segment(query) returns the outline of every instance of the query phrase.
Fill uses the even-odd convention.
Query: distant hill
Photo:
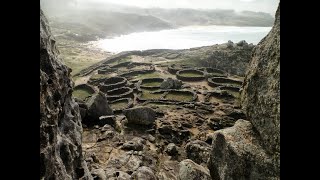
[[[246,11],[237,13],[233,10],[206,10],[184,9],[150,9],[148,12],[154,16],[169,22],[174,25],[180,26],[195,25],[223,25],[246,26],[268,26],[268,27],[273,25],[274,19],[270,14],[259,12]]]
[[[224,10],[214,9],[210,10],[192,9],[172,9],[150,8],[149,9],[136,7],[94,2],[86,2],[79,5],[75,1],[69,0],[64,1],[60,0],[52,1],[46,0],[42,0],[41,5],[44,11],[47,15],[54,35],[58,38],[83,42],[95,40],[99,38],[103,38],[143,31],[156,31],[164,29],[170,29],[184,26],[197,25],[222,25],[245,26],[272,26],[274,19],[270,14],[261,12],[254,12],[250,11],[236,12],[233,10]]]
[[[122,34],[126,34],[134,32],[139,32],[147,30],[150,31],[154,31],[164,29],[169,29],[174,27],[172,25],[157,18],[149,15],[141,15],[128,13],[101,11],[84,10],[80,12],[75,12],[69,13],[65,15],[56,17],[51,17],[50,22],[52,29],[53,33],[59,38],[70,38],[74,40],[83,41],[91,41],[100,38],[110,37]]]

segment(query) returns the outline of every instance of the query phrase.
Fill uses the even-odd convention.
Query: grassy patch
[[[176,105],[172,105],[164,104],[155,102],[151,102],[149,103],[148,103],[144,106],[148,107],[152,107],[155,106],[159,108],[159,110],[163,110],[172,109],[178,107]]]
[[[77,89],[73,91],[72,95],[75,97],[80,99],[84,101],[86,100],[86,98],[90,97],[92,94],[86,90],[84,89]]]
[[[78,73],[82,70],[104,59],[109,56],[106,52],[104,52],[101,50],[89,47],[89,45],[84,44],[77,41],[67,40],[62,39],[58,41],[57,40],[57,45],[60,52],[60,56],[62,60],[66,65],[72,69],[71,75],[73,76],[74,75]]]
[[[170,92],[166,95],[165,99],[169,100],[182,101],[192,101],[193,97],[193,95],[191,94],[182,93],[178,92]]]
[[[130,61],[132,57],[131,56],[127,56],[123,58],[109,64],[111,66],[117,65],[121,63],[128,62]]]
[[[203,75],[198,73],[190,72],[181,72],[180,75],[186,77],[202,77]]]
[[[163,93],[153,93],[155,94],[151,93],[149,92],[151,91],[143,91],[141,97],[143,99],[160,99],[161,98]]]
[[[157,72],[151,72],[153,73],[140,74],[136,76],[136,79],[141,79],[150,78],[154,78],[161,77],[161,75]]]
[[[146,83],[142,83],[141,85],[146,86],[160,86],[161,84],[161,82],[144,82]]]
[[[108,74],[96,74],[90,77],[91,80],[97,80],[105,78],[109,78],[111,76]]]
[[[230,90],[225,90],[229,93],[232,94],[235,98],[239,98],[240,97],[240,93],[239,92],[235,92]]]
[[[124,101],[120,101],[110,104],[112,109],[123,109],[127,107],[128,105],[128,103],[125,99]]]

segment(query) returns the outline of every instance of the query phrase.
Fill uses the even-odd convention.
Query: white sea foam
[[[249,43],[257,44],[266,34],[270,31],[271,27],[248,27],[226,26],[189,26],[176,29],[164,30],[153,32],[146,32],[132,33],[127,35],[123,35],[109,39],[103,39],[96,42],[95,44],[99,47],[107,51],[117,53],[123,51],[135,50],[158,49],[185,49],[194,47],[205,46],[224,43],[230,40],[234,42],[237,42],[241,40],[245,40]]]

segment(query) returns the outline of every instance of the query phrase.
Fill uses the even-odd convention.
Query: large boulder
[[[248,69],[243,85],[243,90],[241,96],[241,105],[250,121],[257,130],[262,139],[264,146],[268,152],[277,156],[280,152],[280,3],[277,11],[275,24],[269,33],[256,47],[254,51],[252,60]],[[279,157],[275,158],[279,160]]]
[[[99,121],[99,118],[100,116],[113,115],[113,111],[109,105],[105,94],[101,92],[99,92],[91,97],[88,101],[87,104],[88,110],[86,119],[89,121]]]
[[[189,159],[185,159],[179,163],[179,180],[212,180],[208,169],[196,163]]]
[[[213,179],[231,180],[232,179],[280,179],[280,2],[276,13],[274,26],[265,38],[255,47],[250,65],[248,68],[243,85],[243,90],[241,96],[241,105],[247,117],[250,121],[238,120],[233,127],[221,130],[215,132],[212,139],[212,152],[210,156],[209,165],[210,172]]]
[[[141,167],[140,167],[131,175],[133,179],[150,180],[157,180],[157,177],[156,177],[154,172],[148,167],[144,166],[143,166]]]
[[[271,179],[275,178],[274,173],[270,172],[272,165],[273,167],[272,161],[265,151],[259,143],[258,135],[254,131],[252,125],[249,121],[243,120],[238,120],[233,127],[228,128],[216,131],[213,135],[212,140],[212,151],[210,159],[208,166],[210,170],[211,175],[213,179],[223,179],[227,180],[246,179]]]
[[[194,140],[196,141],[192,141],[186,144],[186,148],[187,156],[188,158],[199,164],[204,163],[206,164],[209,158],[211,150],[212,150],[210,145],[203,141],[199,140]]]
[[[123,113],[126,117],[128,121],[129,124],[142,125],[151,125],[155,122],[156,116],[156,112],[152,109],[148,107],[134,107],[136,108],[132,108],[124,110]]]
[[[161,83],[160,88],[163,89],[180,89],[182,85],[182,81],[175,79],[169,78],[167,79]]]
[[[55,44],[55,41],[48,25],[48,21],[40,8],[40,179],[63,179],[67,180],[76,179],[92,179],[92,178],[82,154],[82,131],[81,118],[78,105],[72,97],[73,82],[71,80],[70,75],[71,69],[64,65],[59,57],[59,53]]]
[[[166,148],[165,151],[168,155],[173,156],[177,154],[178,152],[177,146],[173,143],[169,143]]]
[[[143,150],[143,146],[145,142],[145,140],[141,138],[137,137],[135,137],[130,141],[128,141],[123,144],[121,149],[128,150],[132,150],[139,151]]]

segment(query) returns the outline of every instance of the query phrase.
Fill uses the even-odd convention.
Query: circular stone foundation
[[[141,91],[141,93],[139,93],[137,99],[140,101],[154,101],[173,102],[192,102],[197,100],[198,95],[194,92],[186,90],[159,90],[157,91]]]
[[[226,72],[223,71],[219,69],[215,68],[205,68],[206,73],[207,71],[207,76],[210,77],[226,77]]]
[[[227,78],[219,77],[211,77],[213,78],[208,78],[208,84],[212,87],[224,86],[227,87],[236,87],[240,88],[242,84],[242,81],[239,81]]]
[[[138,82],[138,87],[144,89],[148,89],[152,90],[155,89],[159,89],[161,85],[161,83],[165,80],[162,78],[145,78],[147,79],[143,79]]]
[[[118,69],[113,68],[105,67],[106,68],[98,69],[98,74],[106,74],[111,73],[116,71]]]
[[[74,97],[83,101],[85,101],[95,93],[96,93],[95,89],[91,86],[87,84],[79,84],[81,85],[77,85],[73,90],[72,94]]]
[[[197,99],[197,94],[191,91],[183,90],[168,90],[164,97],[164,100],[176,102],[189,102],[196,101]]]
[[[231,91],[237,93],[241,92],[240,91],[240,87],[226,86],[221,86],[220,89],[222,90],[226,90]]]
[[[101,84],[100,82],[99,88],[102,92],[106,92],[111,90],[125,86],[127,83],[127,79],[123,77],[112,77],[105,79]]]
[[[119,99],[109,102],[109,104],[115,113],[116,112],[120,112],[125,109],[130,108],[133,106],[133,102],[132,99],[128,98],[122,98],[120,99]]]
[[[171,64],[173,65],[169,65],[168,68],[168,72],[172,74],[176,74],[178,70],[179,71],[184,69],[191,68],[189,66],[185,65],[181,65]]]
[[[205,73],[203,71],[191,69],[187,69],[185,70],[181,70],[176,72],[177,79],[184,81],[200,81],[205,79]]]
[[[128,87],[120,87],[122,88],[118,88],[108,91],[107,92],[107,97],[108,101],[113,101],[117,99],[128,97],[133,97],[133,89],[132,89]]]

